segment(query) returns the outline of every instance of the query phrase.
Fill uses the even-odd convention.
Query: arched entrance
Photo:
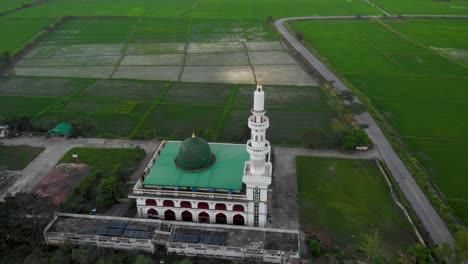
[[[240,205],[234,205],[233,207],[233,211],[245,212],[244,211],[244,206]]]
[[[226,215],[222,213],[218,213],[215,218],[216,222],[216,223],[221,224],[225,224],[227,223],[227,219]]]
[[[147,199],[145,204],[147,205],[145,206],[157,206],[157,202],[153,199]]]
[[[147,213],[148,218],[158,218],[158,212],[154,209],[152,208],[148,210]]]
[[[234,216],[233,219],[233,224],[236,225],[244,225],[244,217],[241,215],[238,214]]]
[[[174,211],[170,210],[166,210],[164,213],[164,219],[167,220],[174,220],[176,219]]]
[[[201,212],[200,214],[199,212],[198,218],[198,222],[201,223],[210,223],[210,218],[209,214],[205,212]]]
[[[182,211],[181,218],[182,216],[182,221],[187,221],[192,222],[193,220],[192,213],[188,211],[184,211],[183,213]]]

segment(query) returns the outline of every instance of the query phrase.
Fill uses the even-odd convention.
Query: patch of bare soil
[[[38,195],[51,197],[56,205],[63,202],[76,185],[87,175],[91,168],[91,166],[86,164],[68,163],[60,163],[53,169],[49,173],[33,190],[33,192],[38,194]]]

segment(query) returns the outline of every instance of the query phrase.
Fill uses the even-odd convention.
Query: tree
[[[296,37],[298,41],[302,41],[304,38],[304,36],[302,32],[296,32]]]
[[[3,252],[0,256],[0,263],[9,263],[11,257],[18,256],[24,257],[37,249],[43,240],[43,230],[50,221],[53,216],[56,207],[48,197],[41,197],[35,194],[29,193],[18,193],[14,196],[10,195],[5,196],[4,201],[0,203],[0,252]]]
[[[96,198],[96,202],[97,206],[102,208],[110,205],[114,202],[116,201],[119,196],[123,186],[122,185],[121,181],[115,176],[111,176],[102,179],[100,184],[99,184],[97,197]]]
[[[466,262],[468,259],[468,231],[466,230],[459,230],[459,231],[455,233],[455,243],[456,247],[455,249],[457,262],[462,263]]]
[[[204,131],[204,139],[209,142],[212,142],[216,140],[216,135],[215,131],[212,130],[212,129],[208,129]]]
[[[410,254],[411,258],[415,260],[417,264],[423,264],[432,263],[432,256],[431,258],[432,251],[428,248],[418,243],[408,249],[408,253]]]
[[[449,260],[452,260],[453,251],[451,247],[448,243],[443,243],[443,244],[439,246],[434,249],[434,253],[437,255],[439,259],[445,260],[449,262],[452,262]]]
[[[151,259],[146,256],[143,255],[139,255],[136,257],[135,264],[148,264],[152,263]]]
[[[342,145],[344,149],[355,149],[356,146],[364,146],[370,144],[370,140],[368,136],[363,129],[362,129],[355,128],[344,132],[342,139]]]
[[[0,53],[0,66],[2,66],[7,65],[10,61],[10,53],[8,51],[4,51]]]
[[[312,255],[316,257],[320,257],[322,255],[323,251],[323,247],[319,240],[311,240],[309,243],[309,249]]]
[[[382,252],[381,243],[380,245],[381,239],[381,237],[378,229],[372,229],[370,232],[362,234],[360,238],[360,248],[364,253],[365,254],[368,261],[373,261],[379,257]]]

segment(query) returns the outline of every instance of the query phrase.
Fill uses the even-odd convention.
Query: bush
[[[297,40],[302,41],[304,38],[304,34],[301,32],[296,32],[296,36]]]
[[[368,136],[364,131],[363,129],[350,129],[352,130],[345,131],[342,138],[342,147],[345,149],[352,150],[350,149],[355,149],[356,146],[365,146],[369,144],[370,140]]]
[[[204,131],[204,139],[209,142],[214,142],[216,139],[216,135],[215,131],[212,130],[212,129],[208,129]]]
[[[319,240],[311,240],[309,243],[309,249],[312,255],[316,257],[320,257],[322,255],[323,251],[323,247]]]

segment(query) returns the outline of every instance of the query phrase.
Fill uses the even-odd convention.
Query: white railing
[[[248,140],[247,143],[247,150],[250,154],[250,152],[255,153],[265,153],[265,154],[269,152],[270,148],[270,143],[267,141],[263,141],[265,142],[265,146],[261,147],[253,147],[252,144],[252,140]]]
[[[230,199],[243,200],[247,200],[247,195],[228,194],[214,193],[196,192],[176,191],[164,190],[142,189],[134,189],[133,192],[135,194],[145,194],[161,196],[160,195],[174,196],[179,197],[177,196],[182,196],[195,198],[222,199],[227,199],[232,200]]]
[[[263,115],[263,120],[261,123],[257,123],[255,122],[255,118],[254,116],[250,116],[248,120],[248,124],[249,128],[253,129],[262,130],[266,130],[269,126],[269,121],[268,117],[264,116]],[[260,117],[255,117],[258,118],[262,118]]]

